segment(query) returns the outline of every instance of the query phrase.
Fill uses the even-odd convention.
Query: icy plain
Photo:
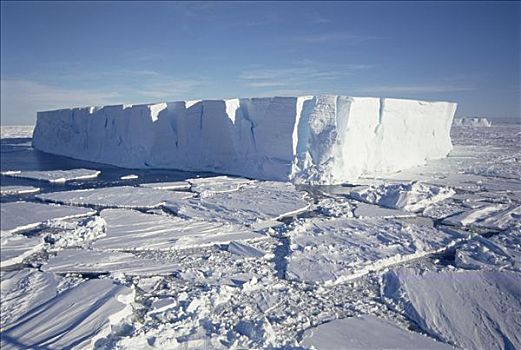
[[[446,158],[391,174],[371,174],[342,185],[315,185],[255,180],[216,174],[162,170],[131,170],[55,156],[34,150],[22,130],[2,127],[1,157],[2,185],[1,308],[0,332],[2,349],[38,348],[149,349],[374,349],[397,348],[428,349],[521,349],[521,154],[521,124],[494,123],[489,127],[458,124],[451,131],[454,148]],[[48,182],[50,173],[69,180],[61,183]],[[75,178],[86,171],[99,172],[95,178]],[[8,176],[13,170],[31,177]]]

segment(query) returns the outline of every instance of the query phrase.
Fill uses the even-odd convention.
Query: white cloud
[[[357,91],[367,93],[438,93],[453,92],[470,91],[475,89],[469,86],[448,84],[432,85],[412,84],[410,85],[381,85],[357,89]]]

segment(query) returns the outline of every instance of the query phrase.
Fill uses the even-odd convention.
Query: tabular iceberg
[[[208,171],[268,180],[291,181],[296,183],[329,184],[348,182],[361,176],[393,172],[424,163],[428,159],[443,158],[453,148],[449,135],[456,107],[456,103],[327,95],[311,96],[168,102],[155,104],[76,108],[39,112],[33,138],[33,146],[41,151],[129,168],[166,168],[196,171]]]

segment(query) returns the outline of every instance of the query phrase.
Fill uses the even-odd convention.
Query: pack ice
[[[168,102],[155,104],[76,108],[39,112],[33,138],[33,146],[41,151],[129,168],[162,168],[213,172],[244,176],[251,178],[321,184],[343,183],[365,175],[393,172],[421,164],[427,160],[445,157],[453,146],[449,134],[456,107],[456,103],[327,95],[311,96]]]

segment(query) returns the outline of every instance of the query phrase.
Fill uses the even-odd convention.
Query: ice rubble
[[[311,347],[322,350],[354,349],[370,349],[374,350],[393,349],[408,349],[412,350],[421,349],[425,350],[430,349],[452,349],[451,346],[441,343],[421,335],[403,330],[393,324],[370,315],[363,315],[361,316],[335,320],[325,323],[305,331],[301,345],[305,347]]]
[[[32,143],[36,149],[51,153],[130,168],[169,168],[196,171],[209,171],[261,179],[328,184],[345,182],[363,175],[396,171],[421,164],[430,159],[445,157],[452,147],[449,133],[456,107],[456,103],[406,100],[386,98],[367,98],[327,95],[315,96],[231,99],[223,100],[186,101],[133,106],[125,105],[68,109],[39,112]]]
[[[36,193],[40,191],[40,188],[31,186],[1,186],[0,189],[0,195],[3,196],[17,195],[26,194]]]
[[[403,209],[412,212],[418,212],[435,203],[448,198],[455,194],[454,190],[450,188],[424,184],[415,182],[403,184],[389,184],[385,183],[380,185],[362,186],[355,188],[350,194],[351,197],[357,200],[371,204],[376,204],[382,207],[394,209]]]
[[[162,215],[146,214],[131,210],[123,209],[109,209],[101,211],[100,217],[106,222],[105,236],[92,243],[92,247],[102,250],[168,250],[225,243],[235,240],[246,240],[259,239],[267,237],[254,232],[243,226],[174,217]]]
[[[6,234],[10,234],[35,228],[44,223],[55,220],[61,220],[69,218],[81,217],[95,214],[94,210],[86,208],[81,208],[62,205],[53,205],[28,202],[11,202],[0,205],[1,216],[0,227],[2,233],[2,237]]]
[[[87,280],[75,287],[62,292],[46,302],[30,310],[4,329],[1,334],[1,346],[4,350],[26,348],[39,349],[43,348],[48,349],[93,348],[97,340],[109,334],[111,325],[115,325],[133,312],[130,304],[134,299],[134,290],[130,288],[120,285],[109,279]]]
[[[188,192],[181,192],[158,190],[153,188],[143,187],[122,186],[120,187],[109,187],[92,189],[55,192],[38,195],[37,198],[45,201],[63,204],[76,205],[84,205],[108,208],[122,208],[149,209],[159,207],[167,202],[177,202],[193,196],[193,194]]]
[[[41,250],[44,246],[44,242],[42,238],[36,236],[28,237],[21,235],[2,234],[1,240],[0,259],[0,268],[4,268],[13,265],[22,263],[25,258]]]
[[[13,177],[17,177],[35,180],[46,181],[52,183],[64,183],[69,181],[93,179],[97,177],[101,172],[96,170],[86,169],[73,169],[69,170],[63,170],[41,171],[7,171],[2,173],[2,175]]]
[[[441,231],[426,225],[418,225],[402,222],[398,220],[378,219],[367,220],[344,218],[325,219],[321,218],[313,218],[298,222],[290,233],[290,254],[288,258],[287,275],[291,278],[309,282],[336,283],[359,277],[372,271],[441,251],[452,245],[461,238],[457,233]]]
[[[489,127],[493,124],[486,118],[482,117],[477,117],[471,118],[467,117],[465,118],[455,118],[454,121],[454,125],[457,126],[463,126],[482,127]]]
[[[395,304],[422,329],[433,336],[465,349],[517,349],[521,347],[521,335],[518,328],[521,323],[521,274],[512,272],[484,271],[422,271],[412,268],[403,268],[386,274],[384,292],[391,304]]]

